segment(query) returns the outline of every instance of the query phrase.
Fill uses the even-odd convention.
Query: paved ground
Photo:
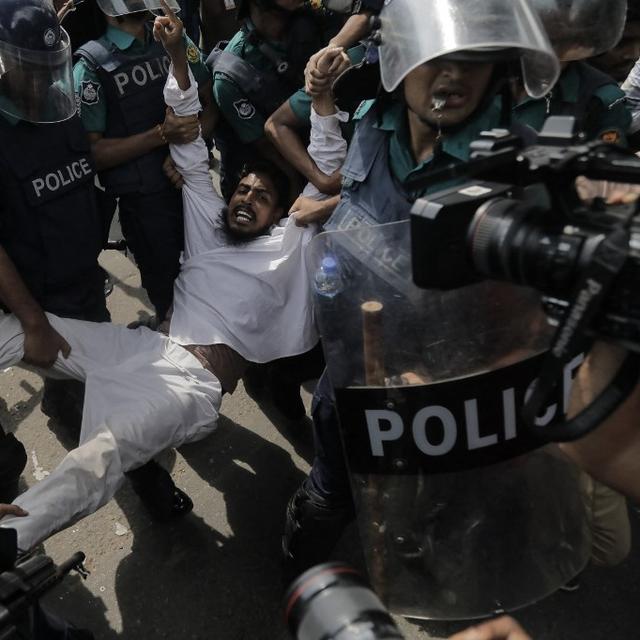
[[[91,575],[86,582],[72,576],[48,598],[50,605],[60,613],[93,630],[99,640],[128,640],[161,638],[211,640],[276,640],[287,638],[282,622],[279,544],[285,502],[307,471],[311,445],[309,425],[300,425],[293,431],[267,417],[242,390],[224,400],[219,430],[208,439],[165,456],[163,462],[172,468],[173,476],[195,501],[195,511],[180,523],[169,526],[153,525],[128,487],[123,488],[113,503],[46,542],[45,551],[61,562],[77,550],[84,550]],[[640,555],[635,548],[631,558],[615,570],[587,570],[579,593],[558,594],[518,614],[538,640],[631,640],[640,637]],[[64,453],[65,435],[39,412],[42,381],[36,376],[15,368],[1,373],[0,421],[14,429],[27,448],[30,461],[23,477],[26,485],[34,483],[56,465]],[[109,303],[115,322],[126,323],[149,313],[134,265],[121,254],[110,252],[103,262],[118,282]],[[408,639],[444,638],[462,624],[414,623],[398,621]],[[635,510],[632,514],[637,538],[640,518]]]

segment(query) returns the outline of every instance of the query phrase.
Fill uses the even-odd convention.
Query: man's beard
[[[257,230],[247,234],[238,232],[229,225],[228,215],[229,209],[227,205],[221,210],[218,225],[218,227],[224,235],[229,246],[237,246],[245,244],[263,235],[266,235],[271,225],[265,228]]]

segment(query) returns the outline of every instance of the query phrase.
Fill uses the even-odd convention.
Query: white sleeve
[[[624,83],[622,84],[622,88],[625,92],[628,106],[632,116],[632,122],[629,133],[634,133],[640,130],[640,59],[635,64]]]
[[[185,246],[185,261],[193,256],[215,248],[219,246],[214,230],[225,204],[214,188],[209,170],[209,152],[203,139],[200,135],[195,141],[185,144],[170,144],[170,152],[177,169],[185,180],[182,192],[184,211]],[[196,82],[189,68],[190,87],[185,92],[179,88],[171,67],[164,90],[165,103],[173,109],[176,115],[183,116],[197,114],[201,109]]]
[[[340,123],[348,121],[349,116],[346,112],[340,111],[328,116],[319,116],[312,106],[310,119],[311,125],[310,142],[307,149],[310,156],[314,161],[320,171],[329,176],[341,167],[346,157],[347,149],[347,143],[342,134]],[[322,200],[328,196],[321,193],[309,182],[303,192],[303,196]]]

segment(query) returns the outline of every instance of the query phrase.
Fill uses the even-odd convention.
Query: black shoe
[[[354,517],[354,508],[351,500],[341,501],[334,501],[324,498],[314,490],[308,477],[290,499],[287,506],[285,528],[282,540],[282,548],[284,559],[284,578],[287,583],[291,582],[295,577],[314,565],[327,561],[340,538],[346,526]]]
[[[169,473],[156,462],[152,460],[141,467],[126,474],[131,482],[133,490],[140,498],[153,520],[157,522],[164,522],[176,519],[184,516],[192,511],[193,503],[189,496],[175,485]]]
[[[0,426],[0,503],[11,504],[19,492],[19,480],[20,476],[27,464],[27,457],[25,449],[22,443],[17,440],[13,434],[4,434]]]

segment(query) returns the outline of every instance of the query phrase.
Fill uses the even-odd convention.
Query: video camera
[[[330,562],[313,567],[297,578],[289,588],[285,597],[285,619],[292,636],[297,640],[402,640],[403,636],[398,629],[390,614],[370,587],[357,571],[347,564],[336,562]]]
[[[544,438],[559,441],[578,439],[596,426],[629,395],[640,378],[640,303],[637,294],[640,277],[640,204],[607,206],[601,198],[587,204],[579,198],[575,179],[581,175],[589,179],[640,184],[640,159],[626,149],[599,141],[587,142],[574,133],[575,120],[571,117],[549,117],[535,145],[524,148],[521,139],[505,130],[486,131],[472,146],[471,162],[412,179],[406,188],[415,191],[447,178],[473,177],[466,183],[417,200],[412,210],[412,257],[414,282],[422,288],[454,289],[488,278],[530,286],[542,293],[545,311],[558,328],[534,392],[524,408],[523,417],[532,430],[535,417],[556,385],[564,363],[598,337],[617,342],[630,351],[615,379],[593,404],[571,421],[545,428]]]
[[[25,620],[29,611],[43,595],[63,580],[70,571],[75,570],[83,577],[89,575],[83,565],[85,558],[84,553],[79,552],[57,567],[51,558],[45,555],[33,555],[20,560],[12,569],[0,573],[0,640],[11,640],[22,636],[18,630]]]

